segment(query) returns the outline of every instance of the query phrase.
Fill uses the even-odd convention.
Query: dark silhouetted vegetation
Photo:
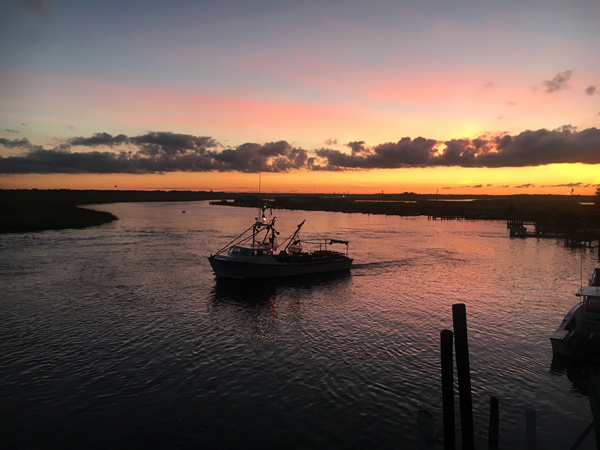
[[[213,200],[226,205],[256,208],[265,202],[274,209],[318,210],[354,213],[398,215],[405,216],[422,215],[444,218],[454,218],[533,221],[543,226],[569,231],[584,228],[600,228],[600,190],[594,195],[587,196],[573,195],[519,195],[503,196],[473,195],[419,195],[414,193],[361,195],[357,194],[249,194],[214,192],[171,191],[37,190],[0,190],[0,232],[19,232],[52,229],[79,228],[103,224],[117,219],[112,214],[87,209],[81,205],[123,202],[197,201]]]
[[[82,205],[123,202],[178,201],[186,201],[203,200],[219,198],[219,194],[207,192],[175,191],[171,192],[163,191],[112,191],[90,190],[0,190],[0,232],[5,233],[24,232],[78,228],[101,225],[116,220],[116,216],[107,212],[93,210],[80,206]]]

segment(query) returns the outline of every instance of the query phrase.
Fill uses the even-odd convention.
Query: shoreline
[[[81,229],[105,224],[118,220],[118,217],[108,212],[93,210],[81,207],[77,205],[36,204],[29,204],[22,207],[12,208],[9,213],[0,217],[0,233],[8,234],[70,229]]]
[[[115,191],[93,190],[43,190],[33,189],[31,190],[0,190],[0,234],[9,234],[35,232],[50,230],[79,229],[101,225],[115,221],[118,217],[108,212],[89,209],[84,205],[91,205],[124,202],[183,201],[190,201],[216,199],[221,198],[216,194],[209,193],[153,191]]]
[[[584,226],[600,228],[600,201],[596,196],[516,195],[511,196],[461,195],[381,194],[368,195],[354,194],[315,194],[239,193],[179,191],[117,191],[95,190],[34,190],[0,190],[0,233],[16,233],[68,229],[78,229],[106,224],[119,219],[111,213],[88,209],[84,205],[131,202],[211,201],[215,204],[240,207],[259,207],[264,204],[275,209],[283,209],[408,216],[421,215],[436,218],[494,220],[521,220],[552,224],[566,230],[576,230]]]

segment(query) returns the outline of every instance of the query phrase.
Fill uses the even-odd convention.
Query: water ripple
[[[439,429],[441,422],[439,335],[442,329],[452,329],[452,303],[467,304],[476,440],[482,446],[486,443],[489,395],[499,396],[501,408],[501,441],[506,448],[523,448],[524,409],[537,408],[540,445],[555,444],[567,449],[591,419],[584,380],[589,372],[552,367],[548,336],[574,301],[582,263],[587,271],[596,263],[590,254],[576,254],[552,241],[510,240],[504,224],[492,222],[434,223],[425,219],[318,213],[323,223],[352,235],[351,250],[356,262],[351,275],[241,284],[215,282],[205,257],[246,225],[246,209],[212,207],[200,203],[186,204],[183,218],[180,204],[105,205],[122,220],[96,229],[0,236],[0,279],[4,293],[0,302],[0,366],[3,400],[0,410],[0,432],[7,448],[62,447],[73,441],[80,448],[142,447],[147,448],[236,448],[249,446],[315,448],[414,448],[417,410],[429,409]],[[279,214],[283,222],[298,224],[307,213],[290,211]]]

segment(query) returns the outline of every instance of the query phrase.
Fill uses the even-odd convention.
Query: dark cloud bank
[[[286,172],[298,169],[335,171],[365,169],[450,166],[465,167],[520,167],[564,163],[600,164],[600,130],[595,128],[579,131],[569,126],[554,130],[525,131],[517,135],[500,134],[483,136],[475,139],[455,139],[441,142],[436,140],[419,137],[413,139],[405,137],[396,142],[384,143],[369,148],[362,140],[348,143],[349,152],[325,148],[310,151],[294,147],[285,141],[262,144],[246,143],[234,148],[222,150],[220,144],[212,138],[166,132],[152,132],[141,136],[112,135],[99,132],[89,137],[74,137],[53,148],[46,148],[32,144],[26,139],[0,139],[0,147],[24,150],[20,156],[0,157],[0,174],[57,173],[121,173],[144,174],[182,171],[186,172],[233,171],[252,173],[259,172]]]

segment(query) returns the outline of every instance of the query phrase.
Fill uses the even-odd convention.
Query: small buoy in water
[[[184,211],[183,209],[182,213],[186,213],[185,209]]]

